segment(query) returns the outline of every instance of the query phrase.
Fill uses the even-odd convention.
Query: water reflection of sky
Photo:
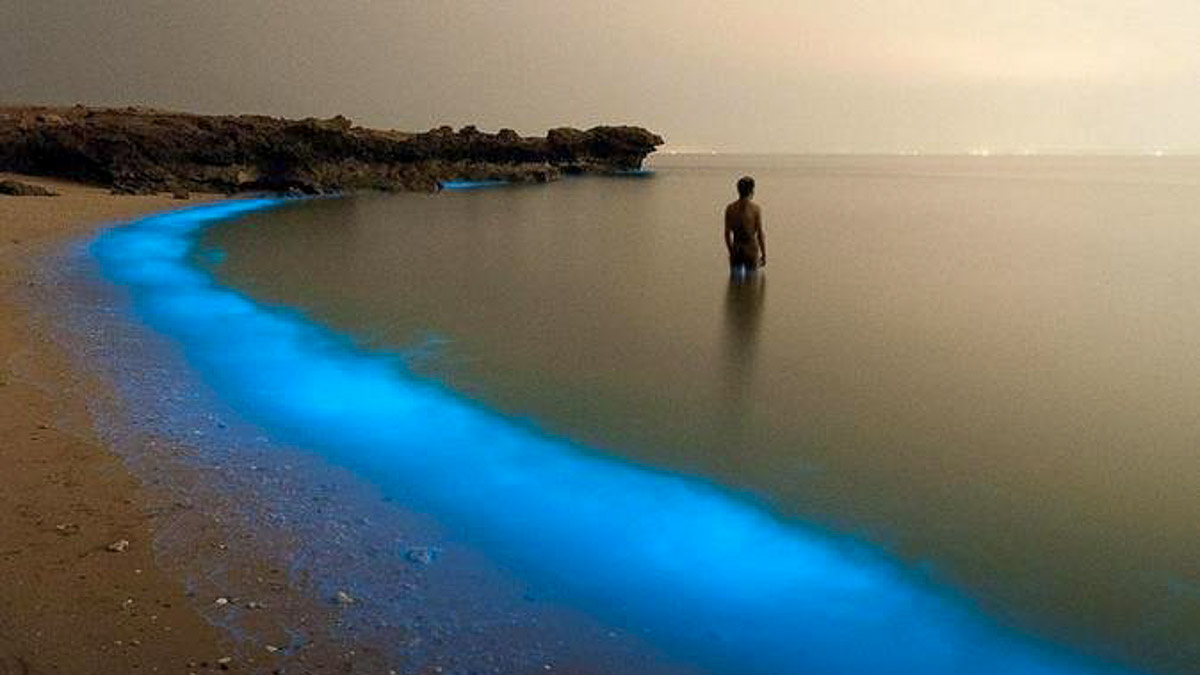
[[[1109,672],[993,626],[962,601],[944,596],[905,574],[873,551],[784,522],[717,487],[598,457],[564,439],[546,437],[466,402],[441,387],[401,376],[397,359],[355,351],[348,341],[285,311],[268,309],[214,283],[210,275],[187,265],[187,255],[195,234],[214,222],[282,204],[280,200],[259,199],[228,202],[149,217],[108,233],[93,248],[110,278],[131,289],[141,319],[180,342],[197,370],[249,418],[364,475],[416,508],[428,511],[506,563],[610,621],[646,630],[665,646],[719,673],[1064,673]],[[728,348],[740,370],[730,382],[735,397],[738,377],[753,377],[755,339],[764,293],[762,278],[751,285],[730,285],[726,308]]]

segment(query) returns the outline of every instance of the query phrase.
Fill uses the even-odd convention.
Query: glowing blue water
[[[1080,661],[991,625],[960,600],[945,597],[906,576],[876,553],[781,521],[716,487],[600,458],[565,440],[546,437],[462,400],[447,390],[406,376],[399,358],[367,353],[295,313],[260,306],[187,263],[195,235],[214,222],[284,204],[284,200],[250,198],[147,217],[106,233],[92,248],[108,278],[130,289],[141,319],[179,342],[195,369],[247,417],[362,474],[417,508],[427,510],[514,567],[552,581],[585,608],[648,631],[665,646],[714,671],[746,673],[1091,673],[1116,671]]]
[[[620,176],[625,177],[646,178],[654,176],[656,172],[652,169],[641,168],[637,169],[627,169],[615,171],[614,174]]]
[[[492,180],[472,181],[460,180],[458,181],[444,181],[439,183],[440,189],[453,190],[473,189],[503,186],[510,184],[506,181],[500,180]]]

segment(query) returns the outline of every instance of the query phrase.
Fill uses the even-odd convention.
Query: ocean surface
[[[1200,673],[1200,159],[1144,158],[665,156],[652,158],[648,175],[570,178],[547,186],[502,186],[317,200],[244,202],[141,221],[111,235],[95,248],[113,280],[132,288],[146,322],[183,344],[190,361],[231,405],[435,519],[539,590],[601,621],[636,630],[679,660],[707,672],[834,673]],[[730,278],[721,241],[721,211],[743,173],[757,178],[769,263],[758,276]]]

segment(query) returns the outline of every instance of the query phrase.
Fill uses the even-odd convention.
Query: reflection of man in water
[[[738,179],[737,186],[739,199],[726,207],[725,215],[724,239],[728,251],[731,271],[737,274],[751,272],[766,264],[766,250],[762,224],[761,208],[752,201],[755,185],[754,178],[746,176]]]
[[[725,386],[721,420],[731,447],[744,447],[751,442],[755,427],[753,415],[760,389],[756,388],[756,360],[764,310],[766,274],[756,273],[735,273],[729,276],[725,304],[723,382]]]

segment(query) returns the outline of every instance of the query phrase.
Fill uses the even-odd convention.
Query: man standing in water
[[[728,251],[731,272],[740,275],[755,271],[766,264],[766,250],[762,222],[761,210],[758,205],[752,202],[755,186],[755,180],[747,175],[738,180],[737,187],[739,199],[726,206],[725,215],[724,240]]]

